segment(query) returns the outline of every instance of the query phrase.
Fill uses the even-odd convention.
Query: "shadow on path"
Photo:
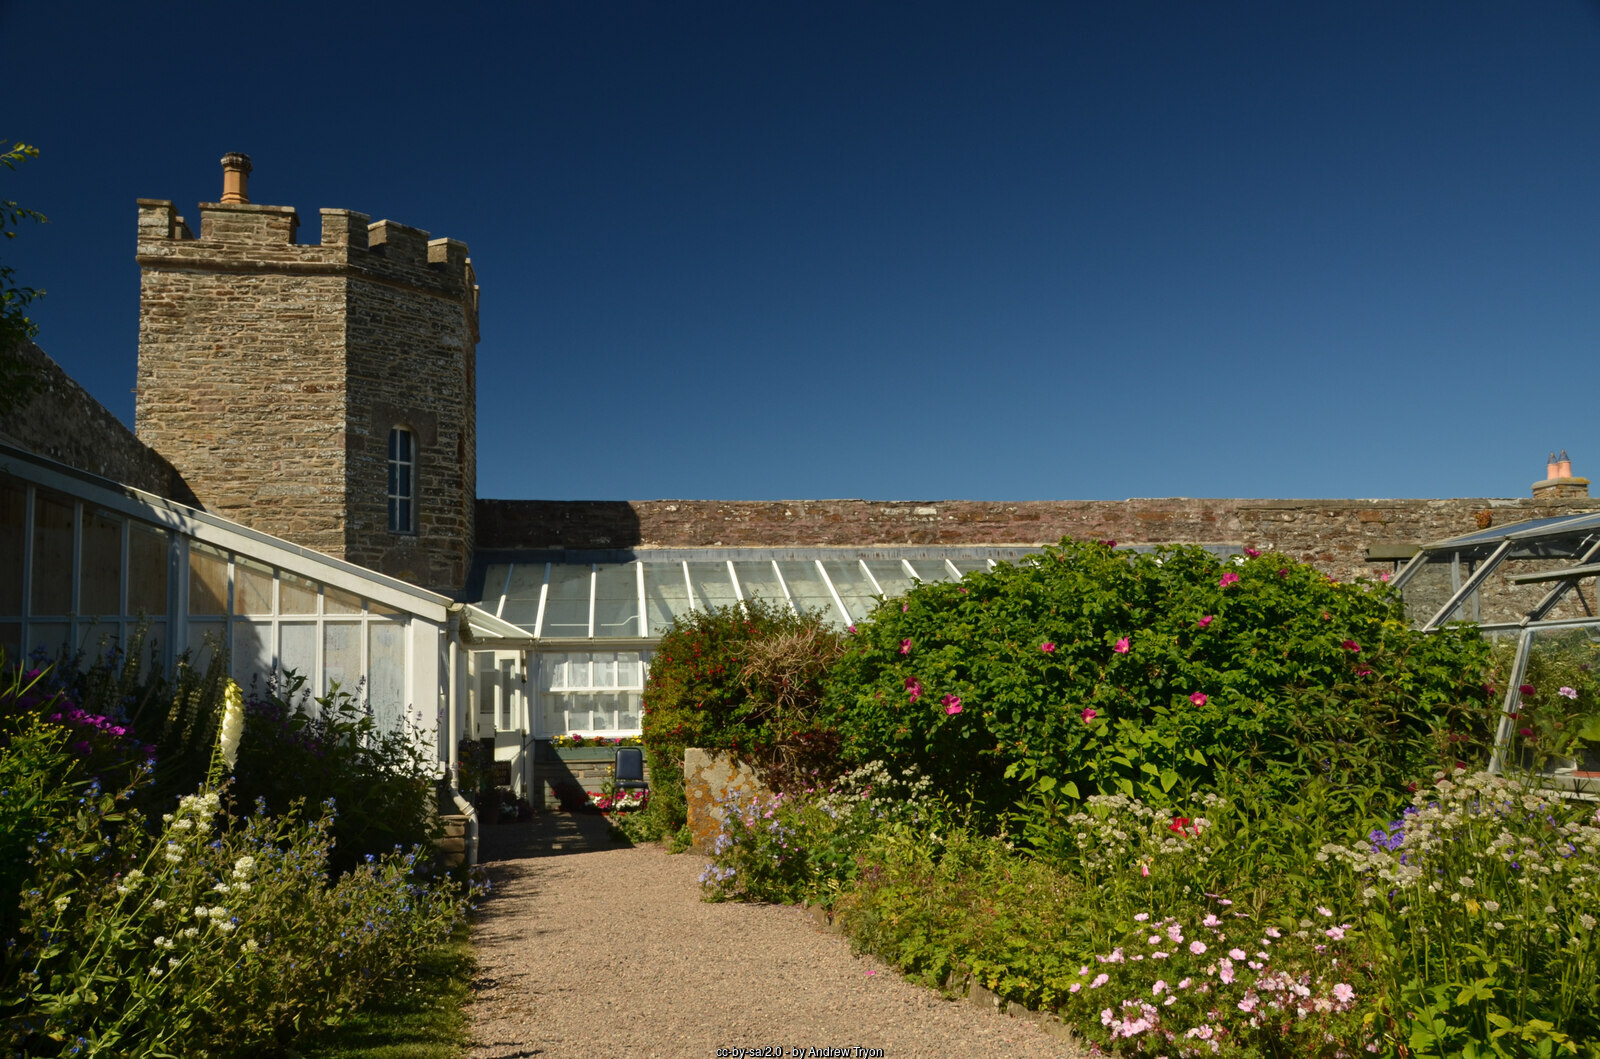
[[[479,862],[484,864],[530,858],[595,852],[631,846],[625,839],[612,838],[606,818],[599,813],[548,811],[537,813],[528,821],[483,826],[480,830]]]

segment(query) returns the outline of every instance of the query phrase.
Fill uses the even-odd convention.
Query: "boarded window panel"
[[[99,512],[87,516],[83,529],[81,545],[82,572],[80,580],[80,600],[79,613],[91,616],[113,616],[121,614],[122,558],[122,538],[123,522]]]
[[[71,601],[74,509],[71,502],[45,494],[41,491],[36,495],[32,577],[32,614],[37,615],[66,615],[71,613]]]
[[[306,615],[317,613],[317,599],[320,586],[314,582],[285,571],[280,574],[280,596],[279,605],[281,614]]]
[[[227,613],[227,563],[225,554],[192,540],[189,545],[189,579],[188,612],[192,615],[223,615]]]
[[[128,608],[130,614],[138,615],[165,616],[168,606],[169,535],[166,531],[139,523],[130,525],[129,551]]]
[[[375,721],[381,730],[390,731],[400,727],[406,708],[405,634],[407,626],[402,622],[372,622],[369,626],[369,699],[373,708]]]
[[[21,482],[7,477],[0,477],[0,614],[18,616],[22,613],[22,598],[26,502],[26,492]],[[20,650],[20,626],[15,626],[18,638],[13,649]]]
[[[326,694],[337,684],[342,691],[354,695],[361,677],[361,628],[359,624],[330,622],[324,625],[323,679],[322,690]]]
[[[241,615],[268,616],[273,615],[273,570],[269,567],[241,560],[235,561],[234,612]]]
[[[360,614],[362,610],[362,599],[357,595],[328,585],[324,592],[324,614],[342,614],[349,615]]]

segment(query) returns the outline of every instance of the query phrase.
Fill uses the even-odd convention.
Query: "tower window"
[[[395,427],[390,431],[388,446],[388,528],[391,533],[415,533],[416,483],[415,472],[416,468],[415,441],[412,431],[403,427]]]

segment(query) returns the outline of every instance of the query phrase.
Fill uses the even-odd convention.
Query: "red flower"
[[[920,696],[922,689],[918,680],[914,677],[907,677],[904,684],[910,695],[910,702],[914,704]]]
[[[1524,684],[1519,686],[1520,695],[1529,696],[1536,694],[1536,690],[1534,686],[1529,684]]]
[[[1341,646],[1347,650],[1358,654],[1361,650],[1360,645],[1355,641],[1347,639],[1341,643]]]
[[[1518,734],[1523,737],[1530,739],[1534,737],[1534,732],[1532,728],[1528,727],[1522,727],[1518,729]]]
[[[1244,554],[1250,558],[1258,558],[1261,554],[1261,552],[1251,547],[1246,547],[1244,550]]]
[[[901,641],[899,654],[905,655],[910,653],[912,646],[912,640],[908,638]]]
[[[1046,654],[1053,653],[1056,649],[1056,643],[1046,641],[1040,645],[1040,650]]]
[[[1114,652],[1125,654],[1129,652],[1130,646],[1130,642],[1128,637],[1123,637],[1117,641],[1113,648]]]
[[[1174,816],[1169,826],[1169,831],[1180,834],[1188,834],[1191,822],[1189,818],[1181,816]]]
[[[1097,711],[1092,708],[1085,708],[1080,715],[1084,722],[1088,723],[1098,716]]]

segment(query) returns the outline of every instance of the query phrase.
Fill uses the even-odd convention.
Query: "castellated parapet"
[[[475,488],[475,353],[478,336],[478,291],[466,244],[348,210],[322,209],[320,243],[298,244],[299,215],[290,207],[234,202],[201,204],[198,239],[170,201],[140,199],[136,256],[142,273],[136,429],[139,438],[173,463],[208,510],[315,549],[450,595],[460,590],[472,557]],[[410,429],[416,441],[416,515],[411,532],[390,532],[388,509],[388,439],[395,427]]]

